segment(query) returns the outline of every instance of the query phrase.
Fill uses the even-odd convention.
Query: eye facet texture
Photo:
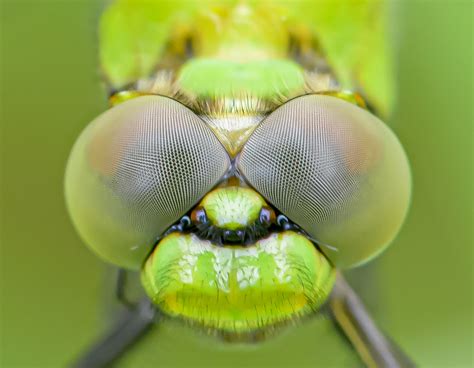
[[[380,120],[365,110],[335,97],[320,95],[308,95],[290,101],[276,110],[259,125],[242,150],[238,164],[239,169],[251,185],[284,214],[301,227],[320,243],[324,252],[338,267],[348,267],[363,263],[380,252],[396,235],[405,216],[409,203],[411,185],[408,161],[398,139]]]
[[[116,106],[102,114],[87,127],[76,142],[69,159],[65,184],[67,205],[76,228],[87,244],[106,260],[126,268],[139,268],[159,236],[213,187],[226,172],[230,164],[226,151],[205,123],[188,108],[169,98],[157,96],[146,96],[133,99]]]

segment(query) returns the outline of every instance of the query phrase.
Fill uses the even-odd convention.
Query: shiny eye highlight
[[[239,170],[252,186],[271,203],[320,243],[322,249],[337,266],[346,267],[363,263],[380,252],[396,235],[408,209],[411,186],[409,165],[405,154],[395,135],[377,118],[365,110],[335,97],[320,95],[309,95],[291,100],[273,112],[259,125],[242,150],[238,163]]]
[[[185,213],[221,179],[230,166],[230,160],[224,148],[204,122],[188,108],[169,98],[158,96],[146,96],[136,98],[115,106],[98,117],[85,129],[75,144],[68,162],[65,183],[67,205],[76,228],[87,244],[104,259],[126,268],[139,268],[157,239],[168,227]]]

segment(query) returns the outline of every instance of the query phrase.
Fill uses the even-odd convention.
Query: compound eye
[[[65,188],[67,205],[73,221],[78,231],[87,244],[104,259],[125,268],[139,268],[157,239],[169,226],[183,215],[221,179],[230,166],[230,160],[225,150],[213,133],[199,117],[183,105],[169,98],[158,96],[145,96],[133,99],[111,108],[93,121],[83,132],[73,147],[66,170]]]
[[[317,241],[331,261],[341,268],[361,264],[382,251],[390,242],[399,230],[408,208],[411,188],[410,170],[406,156],[401,145],[393,133],[377,118],[365,110],[335,97],[320,95],[309,95],[289,101],[276,110],[259,125],[242,150],[238,163],[239,170],[253,187],[284,214],[301,227]]]

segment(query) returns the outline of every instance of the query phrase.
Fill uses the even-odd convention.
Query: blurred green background
[[[101,86],[96,57],[97,49],[95,27],[102,4],[97,1],[5,1],[1,2],[1,82],[1,203],[1,282],[0,367],[62,367],[93,339],[104,325],[100,308],[104,286],[104,268],[100,261],[82,245],[67,216],[63,198],[63,173],[69,150],[84,125],[106,108],[106,99]],[[473,177],[472,94],[473,4],[469,1],[412,1],[400,3],[396,32],[400,34],[398,60],[399,104],[391,123],[405,147],[412,162],[414,187],[412,208],[404,228],[391,248],[369,266],[371,271],[353,271],[348,276],[359,280],[363,274],[373,277],[366,284],[358,282],[358,287],[379,324],[423,367],[472,367],[472,317]],[[147,339],[142,348],[160,358],[165,366],[310,366],[316,346],[323,347],[325,342],[312,339],[311,326],[302,327],[260,346],[235,352],[213,346],[212,340],[201,342],[181,329],[167,326],[158,332],[159,338]]]

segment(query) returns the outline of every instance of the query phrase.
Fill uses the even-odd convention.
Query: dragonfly
[[[65,175],[65,195],[70,216],[81,238],[100,258],[118,267],[117,296],[130,308],[125,317],[76,361],[75,367],[101,367],[113,363],[162,318],[169,318],[230,344],[244,342],[256,344],[320,314],[327,314],[350,342],[367,367],[412,367],[415,363],[379,328],[340,271],[367,263],[386,248],[396,236],[408,211],[411,187],[409,162],[399,141],[381,118],[388,117],[395,101],[391,49],[388,41],[388,4],[376,1],[163,1],[115,0],[106,5],[98,25],[100,68],[108,89],[110,108],[87,126],[72,148]],[[138,271],[146,297],[133,303],[126,296],[126,274]]]

